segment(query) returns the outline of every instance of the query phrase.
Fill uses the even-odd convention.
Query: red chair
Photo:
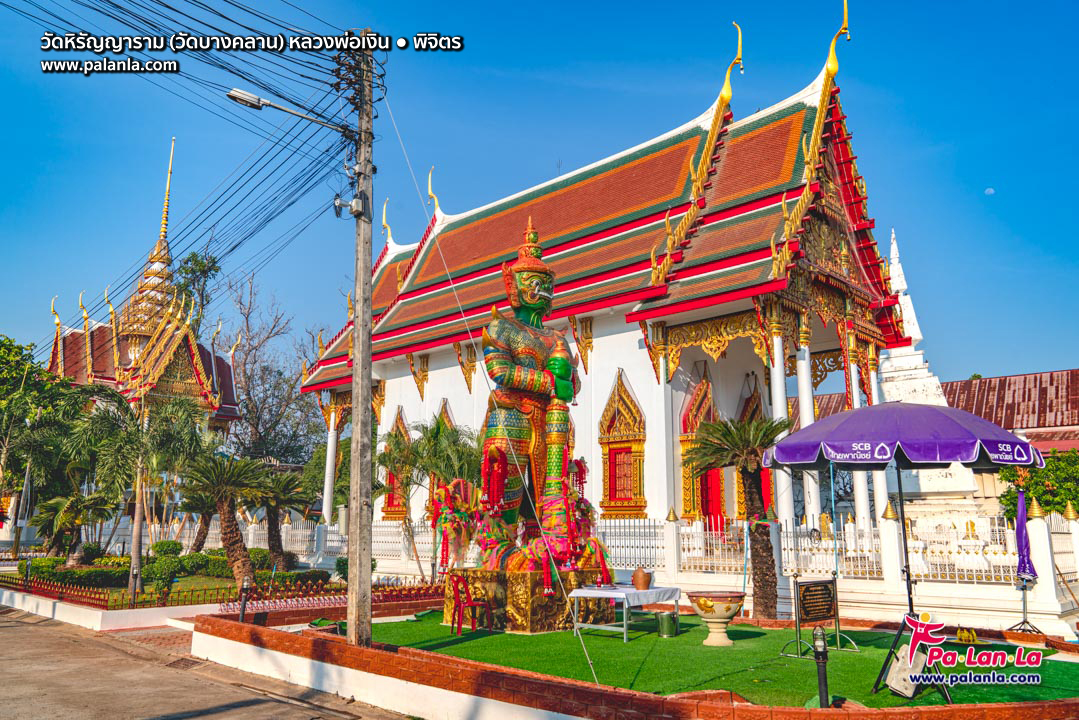
[[[454,615],[451,621],[451,633],[456,624],[456,634],[460,637],[462,629],[465,609],[469,608],[471,620],[471,631],[476,631],[476,610],[482,608],[486,611],[487,631],[493,631],[492,614],[492,609],[488,600],[473,600],[466,578],[461,575],[451,575],[450,579],[453,585],[454,599]]]

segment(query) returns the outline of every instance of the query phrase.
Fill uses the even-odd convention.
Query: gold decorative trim
[[[823,382],[831,372],[844,369],[843,356],[840,350],[815,353],[811,353],[811,369],[813,389],[816,390]]]
[[[406,354],[410,369],[417,387],[421,401],[424,399],[424,389],[428,379],[429,373],[428,367],[429,359],[429,354],[422,354],[414,357],[412,353]]]
[[[645,348],[649,356],[657,383],[662,383],[661,360],[666,352],[667,345],[666,336],[666,324],[661,321],[653,324],[651,340],[649,336],[647,321],[639,321],[639,326],[644,337]],[[669,366],[667,370],[668,380],[674,374]]]
[[[87,384],[93,384],[94,379],[93,366],[93,362],[92,339],[90,330],[88,312],[83,303],[83,291],[80,291],[78,304],[82,312],[84,335],[86,378]]]
[[[667,327],[666,336],[666,350],[668,361],[668,376],[673,375],[673,371],[679,367],[681,354],[684,349],[690,347],[701,347],[715,362],[724,355],[729,344],[732,340],[742,337],[750,338],[753,343],[754,351],[766,365],[769,363],[768,350],[761,332],[760,325],[754,311],[746,311],[740,313]]]
[[[700,476],[693,474],[691,466],[685,461],[686,454],[695,446],[695,434],[701,422],[714,421],[717,417],[713,400],[713,387],[710,379],[706,374],[694,389],[680,420],[682,433],[679,437],[679,462],[681,469],[682,504],[681,509],[682,517],[693,520],[702,518],[700,483]]]
[[[112,334],[112,350],[114,365],[113,376],[119,382],[121,375],[121,371],[118,346],[119,336],[115,310],[109,298],[109,286],[105,288],[104,298],[109,309],[110,321],[110,326]]]
[[[372,391],[372,409],[375,419],[376,425],[381,423],[381,413],[385,403],[386,393],[386,380],[377,380],[373,382]],[[351,406],[351,396],[349,405]]]
[[[459,365],[461,369],[469,393],[472,394],[472,387],[473,379],[477,363],[477,357],[474,342],[470,341],[466,347],[462,348],[462,343],[458,342],[453,343]],[[464,348],[464,354],[461,353]]]
[[[577,316],[571,314],[568,319],[572,333],[585,373],[588,374],[588,357],[593,345],[592,325],[593,321],[593,317],[582,317],[578,320]]]
[[[606,518],[646,518],[646,502],[643,489],[643,474],[644,442],[646,437],[645,418],[642,411],[625,382],[623,370],[619,369],[614,387],[601,416],[599,426],[599,443],[602,449],[603,467],[602,480],[603,486],[600,506]],[[610,474],[610,458],[612,451],[630,450],[632,467],[632,497],[628,499],[611,499]]]
[[[64,350],[62,340],[63,339],[61,319],[55,310],[55,301],[59,295],[54,295],[50,305],[50,311],[53,316],[55,328],[54,343],[57,353],[57,361],[58,375],[64,376]]]

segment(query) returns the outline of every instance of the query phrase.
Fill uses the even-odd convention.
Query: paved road
[[[0,720],[98,719],[181,720],[187,718],[268,718],[272,719],[359,718],[366,720],[403,720],[403,716],[304,688],[173,654],[151,647],[6,608],[0,608]]]

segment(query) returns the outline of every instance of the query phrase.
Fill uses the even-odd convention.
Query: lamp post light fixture
[[[827,708],[831,705],[829,692],[826,666],[828,659],[828,646],[824,628],[818,624],[813,631],[813,644],[814,658],[817,664],[818,680],[819,708]]]
[[[241,623],[245,622],[246,610],[251,583],[250,576],[244,576],[241,587],[240,600],[239,622]]]

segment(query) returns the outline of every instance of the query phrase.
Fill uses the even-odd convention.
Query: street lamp
[[[827,708],[831,704],[829,696],[826,664],[828,660],[828,647],[824,628],[818,624],[813,631],[813,642],[814,658],[817,664],[818,680],[819,708]]]
[[[347,639],[350,644],[371,645],[371,571],[373,507],[371,493],[372,441],[372,353],[371,338],[372,316],[372,227],[371,204],[373,167],[372,158],[373,126],[373,69],[371,53],[364,53],[357,60],[343,54],[338,56],[335,87],[353,89],[349,97],[359,115],[358,132],[342,126],[328,123],[235,88],[226,95],[231,99],[253,110],[268,106],[334,130],[355,143],[355,164],[348,169],[354,180],[354,195],[348,206],[355,220],[355,301],[352,322],[352,423],[348,530],[348,557],[349,561]]]
[[[241,591],[239,617],[239,622],[244,623],[245,621],[246,611],[251,582],[250,576],[245,575],[242,580]]]

